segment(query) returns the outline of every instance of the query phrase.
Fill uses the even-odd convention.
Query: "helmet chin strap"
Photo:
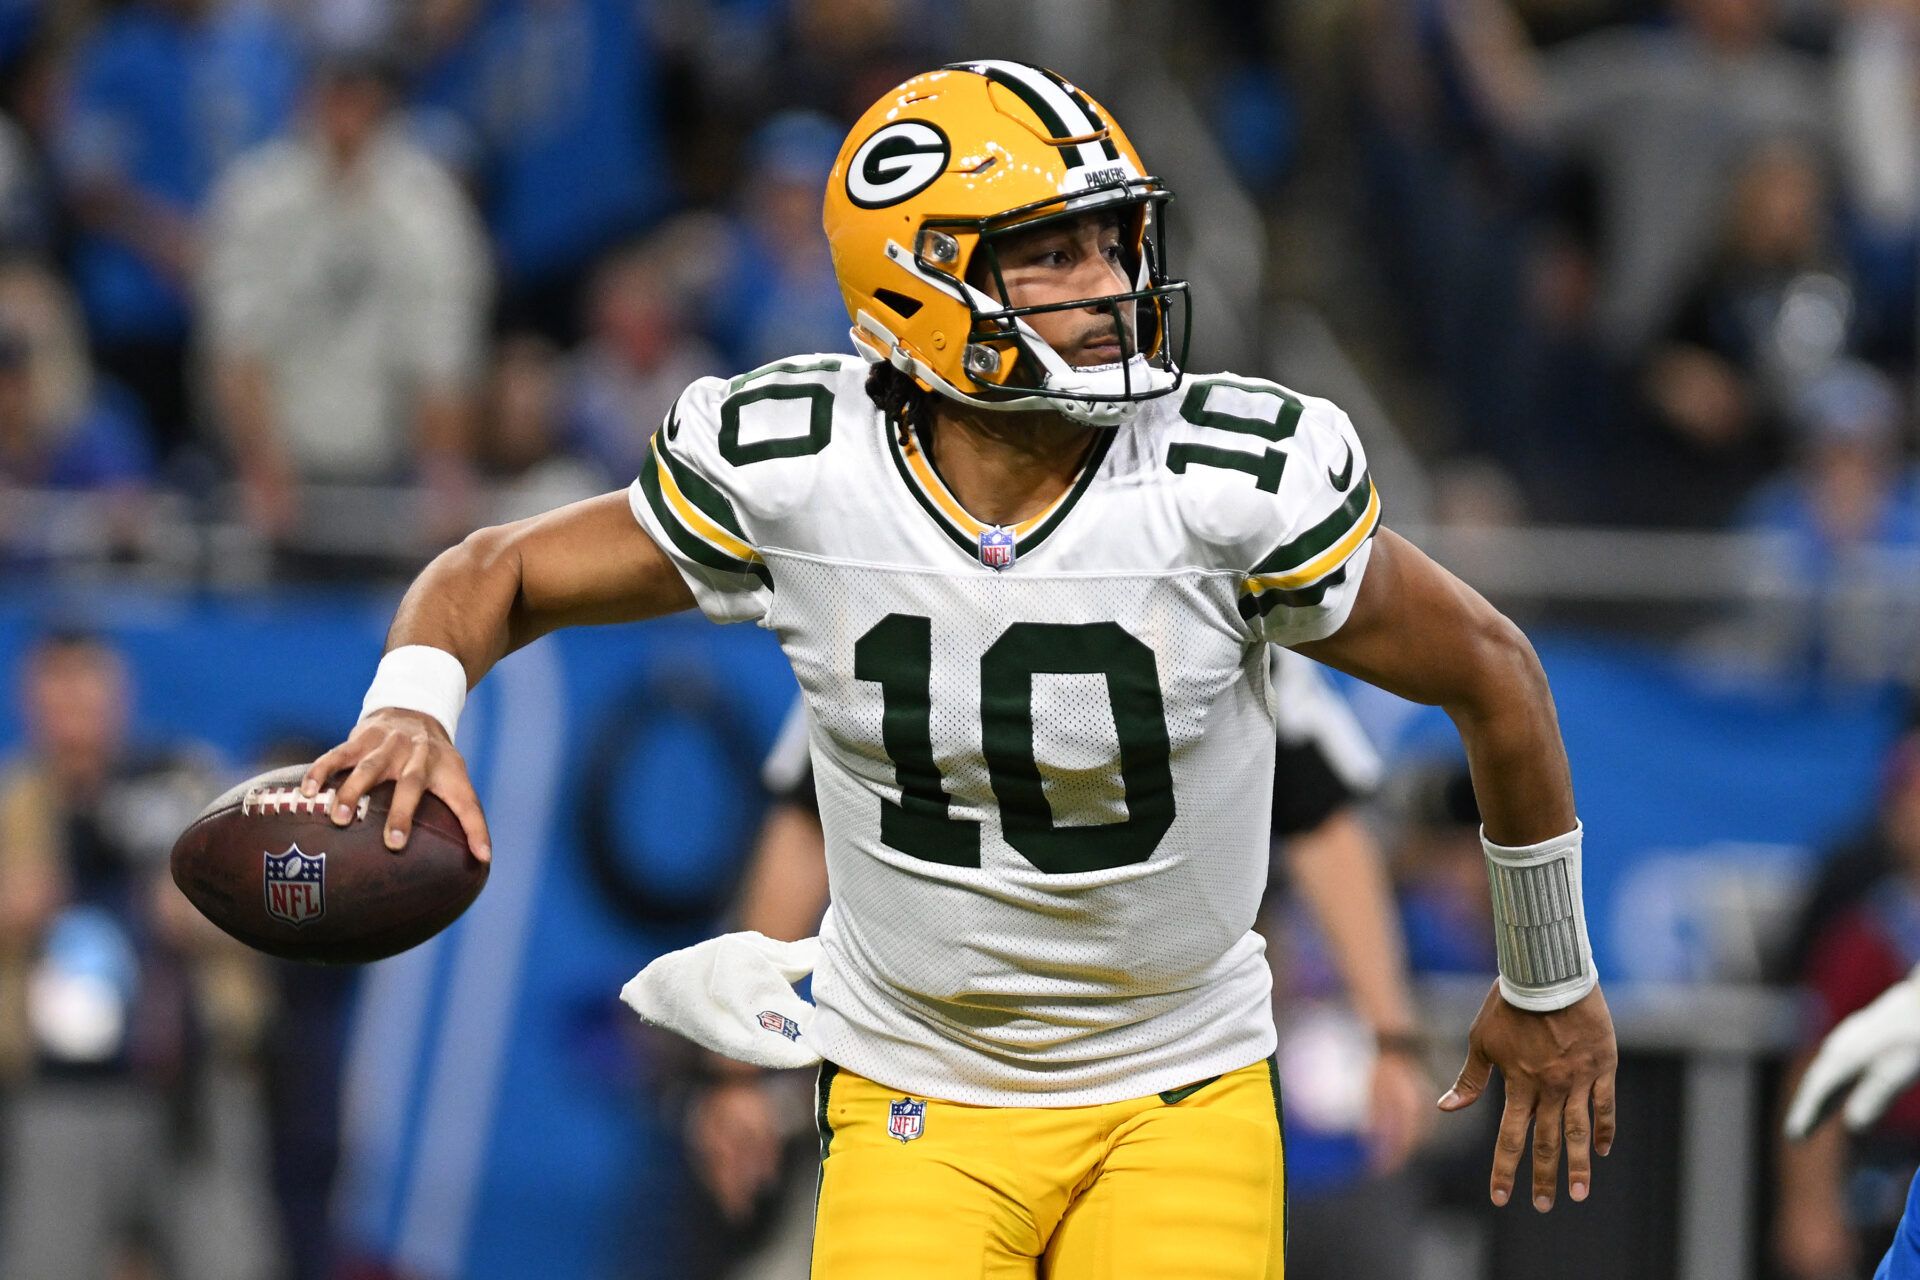
[[[1156,369],[1140,354],[1126,361],[1087,367],[1071,366],[1021,321],[1016,321],[1045,368],[1047,389],[1060,391],[1060,395],[1029,395],[990,399],[964,393],[912,354],[883,323],[862,309],[851,332],[856,347],[870,363],[885,362],[930,386],[943,397],[989,412],[1052,412],[1084,425],[1110,429],[1128,423],[1138,414],[1138,401],[1077,398],[1083,396],[1111,397],[1144,391],[1159,393],[1172,389],[1176,377],[1171,371]]]

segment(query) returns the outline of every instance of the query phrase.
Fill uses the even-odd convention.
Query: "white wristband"
[[[454,738],[467,692],[467,680],[464,668],[454,654],[426,645],[405,645],[383,655],[363,702],[360,721],[380,709],[395,708],[416,711],[432,716],[444,727],[450,740]]]
[[[1599,981],[1588,935],[1581,882],[1581,850],[1584,828],[1577,823],[1573,831],[1533,845],[1518,847],[1497,846],[1480,833],[1489,877],[1502,996],[1512,1005],[1541,1013],[1564,1008],[1584,998]]]

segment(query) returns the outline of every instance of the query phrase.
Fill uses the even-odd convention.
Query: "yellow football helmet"
[[[1158,229],[1173,193],[1147,173],[1125,134],[1092,98],[1053,72],[1014,61],[958,63],[917,76],[892,90],[862,116],[841,148],[828,182],[823,220],[857,348],[872,362],[888,362],[926,389],[976,406],[999,410],[1051,409],[1083,422],[1110,427],[1128,419],[1140,402],[1178,387],[1189,328],[1187,282],[1167,278]],[[1118,295],[1012,308],[971,281],[1000,279],[995,240],[1002,233],[1109,207],[1120,212],[1125,267],[1135,287]],[[1093,368],[1071,365],[1025,322],[1030,314],[1100,307],[1113,317],[1123,359]]]

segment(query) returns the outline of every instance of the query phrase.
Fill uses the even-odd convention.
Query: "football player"
[[[1471,1106],[1498,1066],[1507,1087],[1489,1194],[1506,1204],[1533,1131],[1530,1202],[1549,1210],[1563,1151],[1575,1200],[1615,1136],[1615,1039],[1590,952],[1580,891],[1581,831],[1545,674],[1521,632],[1477,595],[1385,528],[1359,436],[1334,405],[1260,379],[1182,371],[1187,285],[1168,274],[1158,229],[1169,193],[1096,100],[1045,68],[988,60],[929,71],[891,90],[854,126],[828,178],[823,221],[860,356],[809,354],[688,388],[668,416],[632,489],[475,534],[428,565],[401,603],[357,728],[308,774],[310,788],[342,768],[341,820],[369,786],[396,779],[388,843],[403,846],[419,794],[432,789],[461,816],[478,856],[490,856],[488,834],[451,734],[466,690],[506,653],[559,626],[638,620],[697,606],[715,621],[756,621],[777,634],[807,699],[833,901],[820,929],[810,1024],[764,1012],[763,1033],[819,1053],[822,1154],[813,1273],[828,1280],[912,1277],[1279,1276],[1284,1266],[1284,1184],[1268,969],[1252,926],[1266,877],[1274,724],[1265,645],[1281,644],[1453,716],[1478,783],[1502,968],[1470,1030],[1467,1060],[1441,1108]]]
[[[1271,837],[1282,849],[1286,874],[1319,926],[1357,1014],[1376,1040],[1366,1137],[1373,1173],[1388,1174],[1404,1166],[1429,1125],[1431,1104],[1405,959],[1383,856],[1352,807],[1374,789],[1381,765],[1357,720],[1313,663],[1285,648],[1269,648],[1278,726]],[[810,757],[808,720],[802,700],[790,712],[762,769],[762,783],[773,798],[743,880],[736,913],[737,925],[776,939],[798,940],[816,931],[829,898],[823,835]],[[728,1218],[745,1219],[777,1175],[783,1140],[781,1084],[764,1071],[715,1055],[704,1060],[705,1075],[691,1097],[687,1127],[694,1168]]]

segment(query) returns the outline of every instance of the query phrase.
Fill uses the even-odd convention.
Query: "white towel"
[[[648,1022],[674,1032],[714,1052],[736,1060],[774,1069],[813,1066],[822,1059],[805,1041],[814,1007],[798,995],[791,984],[809,975],[818,963],[819,945],[817,937],[787,943],[751,931],[728,934],[658,957],[623,987],[620,998]]]

